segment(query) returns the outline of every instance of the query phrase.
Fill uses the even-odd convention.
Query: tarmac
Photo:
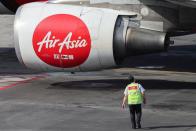
[[[187,39],[186,37],[176,40],[177,46],[173,47],[169,53],[165,53],[143,56],[137,56],[126,59],[121,68],[117,69],[99,71],[95,72],[85,72],[72,74],[63,72],[39,72],[30,70],[20,65],[15,55],[14,49],[10,48],[13,42],[8,34],[4,34],[3,38],[0,37],[3,46],[0,50],[0,130],[3,131],[93,131],[131,131],[131,127],[128,108],[124,110],[121,107],[121,103],[125,86],[128,82],[127,78],[129,74],[134,75],[138,81],[143,85],[146,90],[147,98],[147,104],[143,106],[143,110],[142,129],[136,129],[143,131],[196,131],[196,74],[195,69],[196,65],[195,60],[196,58],[194,40],[187,44],[182,39]],[[3,16],[7,19],[12,19],[13,16]],[[5,29],[8,33],[10,29]],[[6,47],[6,43],[11,44]],[[133,65],[131,61],[136,61]],[[2,30],[0,32],[3,36]],[[9,24],[9,22],[4,24]]]

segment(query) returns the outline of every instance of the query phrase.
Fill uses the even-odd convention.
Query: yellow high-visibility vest
[[[139,84],[137,83],[132,83],[128,85],[128,103],[129,105],[136,104],[142,104],[143,98],[142,93],[139,87]]]

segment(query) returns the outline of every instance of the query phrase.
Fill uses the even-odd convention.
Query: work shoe
[[[132,129],[136,129],[136,124],[133,124],[132,127]]]
[[[141,124],[138,124],[138,129],[141,129]]]

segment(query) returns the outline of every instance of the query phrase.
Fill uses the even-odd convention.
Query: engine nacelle
[[[16,15],[14,27],[15,35],[15,47],[18,59],[22,63],[29,68],[47,71],[49,70],[56,71],[71,71],[75,72],[80,71],[88,71],[106,69],[115,67],[121,60],[130,55],[129,51],[135,51],[134,41],[138,44],[142,44],[146,41],[138,42],[133,36],[129,29],[139,29],[139,27],[132,27],[131,23],[124,26],[122,17],[125,16],[129,18],[135,17],[138,15],[130,11],[129,13],[108,9],[67,5],[44,3],[36,3],[26,4],[19,8]],[[161,34],[160,46],[153,48],[150,52],[162,51],[166,47],[165,40],[165,33]],[[151,42],[155,46],[155,42]],[[148,48],[144,48],[145,51]],[[129,36],[132,36],[130,39]]]

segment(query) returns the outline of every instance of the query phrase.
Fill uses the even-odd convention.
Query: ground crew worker
[[[127,98],[128,100],[128,105],[129,107],[131,120],[132,126],[133,129],[140,128],[141,128],[141,124],[142,110],[142,103],[146,104],[145,91],[145,90],[142,86],[141,84],[135,82],[135,81],[134,77],[130,75],[129,78],[130,82],[131,83],[127,85],[124,92],[124,96],[122,104],[122,107],[124,110],[126,102]]]

